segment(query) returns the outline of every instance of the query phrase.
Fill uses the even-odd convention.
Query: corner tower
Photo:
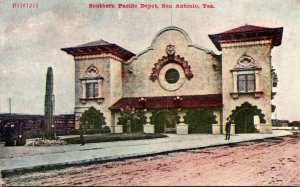
[[[108,108],[114,103],[122,97],[122,63],[126,61],[135,55],[131,52],[115,44],[110,43],[103,40],[96,41],[76,46],[75,47],[63,48],[61,50],[66,52],[74,57],[75,65],[75,126],[77,130],[80,125],[79,121],[82,114],[90,108],[93,107],[98,110],[103,114],[106,125],[111,127],[111,113]]]
[[[227,121],[231,121],[233,130],[237,133],[244,133],[253,132],[258,130],[262,133],[271,133],[272,131],[271,117],[272,109],[271,101],[272,97],[272,78],[271,74],[272,70],[271,61],[271,51],[274,46],[278,46],[281,44],[283,28],[269,28],[250,25],[246,25],[217,34],[209,35],[210,38],[218,50],[222,51],[222,80],[223,114],[223,126]]]

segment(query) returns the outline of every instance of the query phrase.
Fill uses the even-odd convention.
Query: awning
[[[179,96],[171,96],[149,97],[132,97],[122,98],[119,100],[108,109],[112,110],[119,110],[123,108],[129,107],[137,109],[160,109],[183,108],[188,108],[211,107],[222,107],[222,94],[213,94],[209,95],[201,95]]]

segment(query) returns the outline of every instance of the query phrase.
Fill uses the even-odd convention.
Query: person
[[[85,131],[84,133],[84,127],[82,123],[80,125],[80,130],[79,128],[80,134],[80,139],[82,147],[84,145],[85,145],[84,135]]]
[[[227,122],[225,126],[225,130],[226,132],[225,140],[230,140],[230,136],[231,126],[231,122]]]

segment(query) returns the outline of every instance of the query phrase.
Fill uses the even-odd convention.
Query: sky
[[[300,49],[299,45],[300,39],[300,0],[179,0],[56,0],[25,0],[13,2],[32,3],[38,3],[38,8],[31,9],[27,8],[12,8],[12,2],[8,0],[0,0],[0,113],[10,112],[8,98],[12,100],[11,107],[12,113],[43,114],[44,110],[44,99],[47,67],[52,66],[54,75],[55,114],[65,114],[74,112],[74,58],[59,49],[74,46],[101,39],[114,43],[136,54],[149,47],[155,35],[162,29],[171,25],[179,27],[186,31],[194,43],[220,54],[208,37],[208,34],[215,34],[247,24],[266,27],[284,27],[281,46],[274,47],[272,51],[272,64],[278,74],[279,80],[276,97],[272,101],[277,107],[273,117],[279,119],[300,120]],[[173,9],[144,9],[140,8],[134,9],[88,9],[89,3],[109,3],[162,4],[166,3],[173,4]],[[177,3],[184,4],[198,4],[200,8],[194,9],[178,9],[174,8]],[[210,9],[201,8],[201,4],[212,4],[216,8]]]

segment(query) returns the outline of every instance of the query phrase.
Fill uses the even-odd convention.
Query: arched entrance
[[[200,109],[200,110],[191,111],[187,113],[187,115],[185,119],[185,121],[189,126],[189,133],[202,133],[211,134],[212,132],[212,124],[216,123],[216,116],[214,116],[212,111],[208,110],[204,110]]]
[[[258,106],[253,106],[249,103],[247,102],[245,103],[233,110],[228,120],[232,120],[234,122],[235,126],[235,132],[238,133],[252,133],[257,132],[257,129],[255,128],[254,121],[254,116],[259,116],[261,122],[264,123],[265,123],[264,115],[261,110],[256,107]]]
[[[239,111],[236,116],[234,121],[236,125],[235,129],[236,133],[249,133],[256,132],[256,130],[254,124],[254,111],[250,109],[245,109],[240,111]]]
[[[176,111],[162,110],[161,111],[155,112],[154,111],[154,115],[151,118],[151,123],[155,125],[154,126],[155,133],[176,133],[176,125],[179,120],[179,118]]]

